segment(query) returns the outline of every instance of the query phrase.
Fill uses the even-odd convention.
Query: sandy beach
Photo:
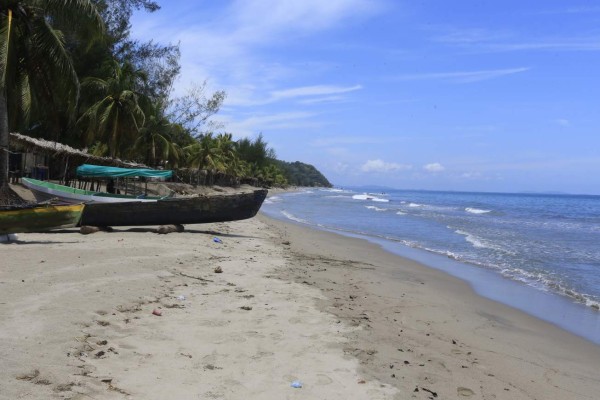
[[[251,220],[219,224],[186,226],[186,232],[158,235],[150,228],[129,228],[83,236],[75,229],[52,233],[21,234],[17,243],[0,245],[0,399],[208,399],[597,399],[599,391],[600,347],[518,311],[475,295],[468,285],[445,274],[388,253],[367,242],[271,220],[261,215]]]

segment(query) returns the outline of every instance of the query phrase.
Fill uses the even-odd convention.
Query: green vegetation
[[[283,172],[288,184],[296,186],[319,187],[332,187],[332,185],[314,166],[297,161],[295,162],[287,162],[278,160],[276,164]]]
[[[231,133],[215,132],[221,128],[210,119],[220,108],[227,95],[222,91],[208,93],[206,82],[193,85],[183,96],[175,97],[172,88],[180,70],[178,45],[163,46],[153,42],[141,42],[130,39],[129,20],[135,10],[154,12],[161,7],[153,0],[3,0],[0,12],[0,188],[6,188],[8,179],[7,162],[8,132],[15,131],[81,148],[86,147],[95,155],[115,157],[143,163],[149,166],[177,169],[179,175],[203,185],[224,181],[232,183],[246,182],[258,185],[330,185],[314,167],[299,163],[278,162],[261,135],[254,139],[233,140]],[[6,193],[0,190],[0,202]]]

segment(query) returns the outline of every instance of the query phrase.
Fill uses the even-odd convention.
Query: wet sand
[[[251,220],[220,224],[186,226],[186,232],[159,236],[150,229],[128,228],[82,236],[76,229],[53,233],[19,235],[19,243],[0,245],[0,399],[66,398],[71,399],[219,399],[431,399],[435,398],[476,399],[596,399],[600,389],[597,373],[600,362],[600,347],[513,309],[479,297],[462,281],[389,253],[364,241],[316,231],[259,216]],[[297,380],[303,388],[290,387]]]

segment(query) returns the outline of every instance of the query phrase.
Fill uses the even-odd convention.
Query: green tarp
[[[173,174],[171,170],[134,169],[92,165],[88,164],[83,164],[77,168],[77,175],[81,177],[113,178],[130,177],[164,178],[170,178]]]

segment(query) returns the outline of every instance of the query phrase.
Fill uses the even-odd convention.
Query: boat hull
[[[32,191],[37,201],[41,202],[51,200],[55,200],[65,204],[78,204],[83,202],[98,203],[102,203],[113,202],[117,203],[128,202],[155,202],[159,198],[137,198],[133,196],[103,193],[84,190],[57,184],[46,181],[41,181],[29,178],[22,178],[23,185]]]
[[[24,207],[5,209],[0,210],[0,234],[35,232],[40,232],[77,226],[81,219],[84,208],[83,204],[75,205],[41,205],[30,207]]]
[[[207,195],[185,198],[174,198],[159,200],[152,202],[95,203],[86,204],[81,221],[81,225],[102,226],[136,226],[208,223],[241,220],[254,217],[260,208],[267,194],[267,190],[257,190],[249,192],[230,194]]]

